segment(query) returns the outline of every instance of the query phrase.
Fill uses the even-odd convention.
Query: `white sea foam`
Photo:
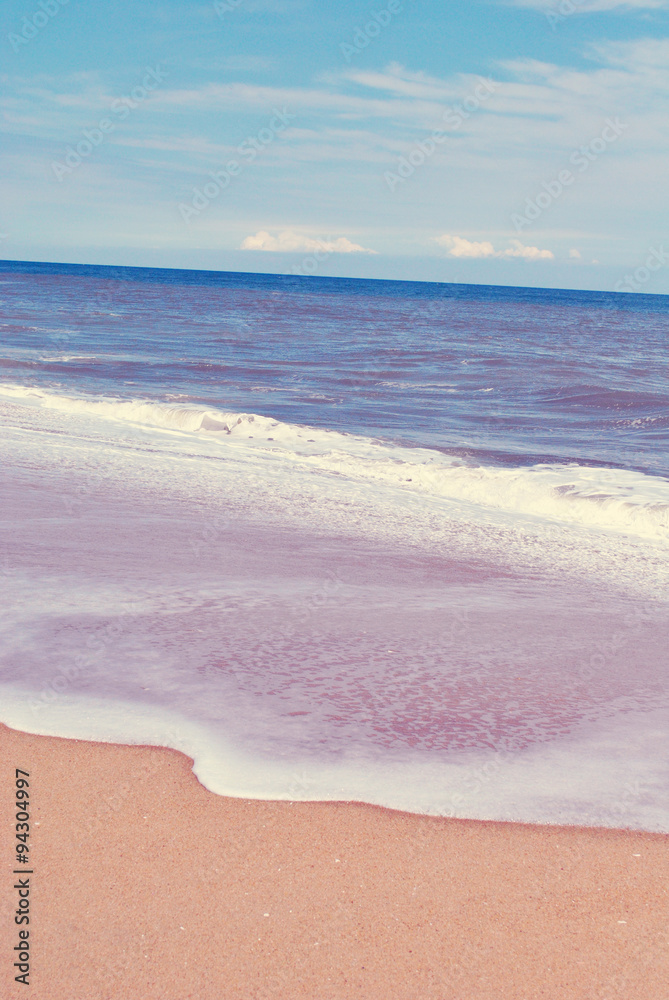
[[[410,448],[357,435],[301,425],[288,424],[267,416],[191,406],[176,406],[152,401],[65,396],[25,386],[0,384],[1,395],[66,413],[92,416],[121,425],[152,427],[165,432],[186,433],[209,439],[212,446],[257,454],[269,452],[290,467],[333,473],[353,479],[367,480],[442,499],[469,502],[487,508],[669,543],[669,480],[629,470],[568,464],[542,464],[531,466],[499,467],[425,448]]]
[[[584,825],[669,832],[669,806],[663,791],[669,784],[669,713],[666,709],[625,718],[624,722],[583,728],[565,741],[517,754],[478,752],[451,759],[416,760],[400,754],[383,759],[357,754],[331,766],[245,755],[213,728],[166,709],[140,707],[135,703],[85,697],[49,704],[35,703],[27,692],[8,685],[2,688],[0,720],[9,726],[30,733],[104,742],[170,747],[194,759],[194,773],[208,789],[220,795],[271,800],[318,801],[357,801],[420,814],[489,820]]]

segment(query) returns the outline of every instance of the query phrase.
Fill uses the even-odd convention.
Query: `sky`
[[[0,14],[2,117],[0,258],[285,273],[669,293],[669,184],[669,0],[337,0],[219,0],[202,3],[179,0],[118,0],[112,5],[72,0],[4,0]]]

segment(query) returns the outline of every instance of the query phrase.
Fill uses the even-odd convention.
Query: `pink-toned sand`
[[[424,818],[356,804],[273,803],[228,799],[211,794],[195,780],[189,759],[174,751],[98,744],[26,735],[0,726],[1,790],[0,997],[39,1000],[258,1000],[265,998],[387,1000],[667,1000],[669,994],[669,837],[599,829],[544,827]],[[32,957],[30,989],[13,981],[15,888],[13,792],[15,767],[30,771],[32,899],[30,931]]]

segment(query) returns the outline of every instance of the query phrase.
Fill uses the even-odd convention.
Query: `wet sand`
[[[543,827],[420,817],[353,803],[260,802],[215,796],[197,782],[188,757],[168,749],[98,744],[27,735],[0,726],[1,792],[0,997],[30,997],[34,1000],[299,1000],[535,1000],[668,1000],[669,988],[669,836],[571,827]],[[15,767],[30,771],[31,821],[30,990],[14,981],[13,946],[17,945],[13,792]]]

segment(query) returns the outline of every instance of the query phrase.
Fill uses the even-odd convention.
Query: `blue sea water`
[[[669,541],[669,297],[406,282],[5,262],[0,263],[3,542],[2,575],[7,588],[0,667],[0,720],[30,731],[175,746],[193,756],[197,775],[214,792],[265,797],[354,799],[444,815],[669,829],[668,567]]]

